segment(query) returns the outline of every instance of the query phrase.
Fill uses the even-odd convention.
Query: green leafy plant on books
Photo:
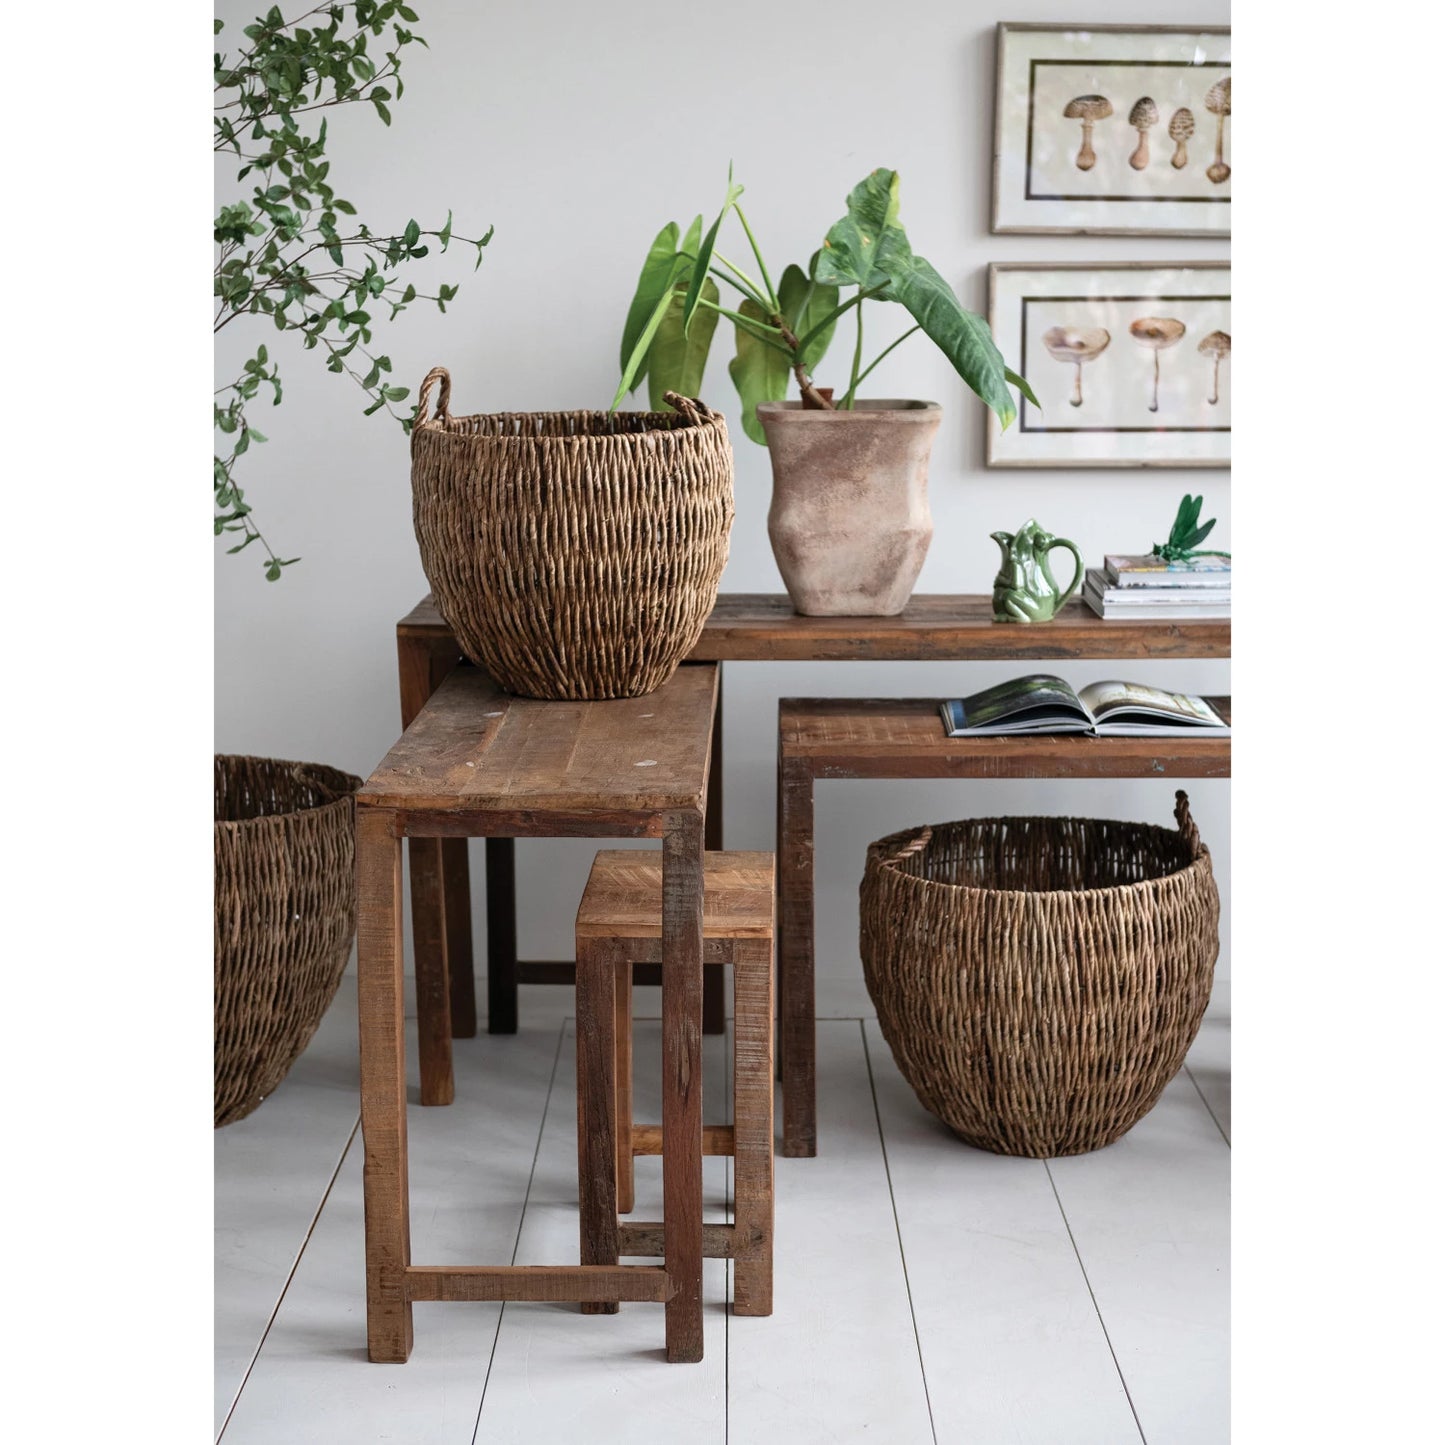
[[[736,350],[728,370],[742,402],[744,432],[757,443],[766,442],[755,406],[785,399],[790,377],[796,380],[805,408],[853,410],[860,384],[895,347],[921,329],[1006,427],[1017,415],[1010,384],[1038,405],[1026,381],[1006,367],[984,319],[964,308],[940,274],[913,250],[899,219],[899,177],[893,170],[877,169],[856,186],[847,199],[847,214],[832,226],[805,269],[792,263],[781,272],[776,286],[739,201],[744,189],[729,178],[723,207],[704,235],[700,214],[682,238],[676,222],[663,227],[651,245],[626,317],[621,346],[621,377],[612,409],[646,378],[652,407],[661,411],[665,391],[697,394],[719,317],[732,321]],[[853,311],[855,335],[847,389],[839,401],[812,379],[840,321]],[[869,301],[900,304],[914,322],[864,365],[864,304]],[[730,213],[735,215],[757,268],[755,276],[718,250],[719,234]],[[718,282],[738,295],[735,306],[723,306]]]
[[[238,158],[237,184],[250,181],[249,192],[223,204],[215,218],[214,332],[243,317],[268,317],[277,331],[299,333],[304,348],[325,350],[328,370],[349,375],[369,397],[366,416],[384,408],[409,432],[415,411],[400,416],[393,408],[408,397],[408,387],[391,384],[391,358],[371,351],[373,310],[385,306],[391,321],[416,300],[434,302],[442,313],[459,288],[445,282],[431,295],[396,277],[398,267],[429,255],[428,238],[445,251],[453,240],[475,248],[478,267],[492,230],[476,241],[453,235],[451,214],[438,230],[423,230],[414,218],[397,234],[377,233],[358,221],[354,205],[336,194],[329,177],[325,118],[313,129],[298,118],[332,106],[368,104],[383,124],[390,126],[390,103],[402,96],[401,51],[426,40],[409,29],[418,15],[400,0],[354,0],[317,6],[288,22],[276,6],[244,28],[245,44],[235,56],[214,53],[214,151]],[[237,462],[252,446],[267,440],[248,419],[247,405],[269,387],[273,406],[283,398],[279,370],[262,344],[235,380],[215,392],[214,423],[220,448],[214,458],[215,534],[241,533],[230,554],[260,542],[269,581],[298,559],[278,557],[259,530],[234,474]],[[379,38],[384,56],[373,60],[367,44]]]
[[[1154,544],[1151,554],[1169,561],[1181,561],[1200,556],[1216,556],[1230,558],[1232,554],[1222,551],[1197,550],[1199,544],[1206,539],[1214,527],[1217,519],[1210,519],[1200,527],[1199,519],[1203,501],[1202,495],[1195,497],[1185,494],[1181,502],[1166,544]]]

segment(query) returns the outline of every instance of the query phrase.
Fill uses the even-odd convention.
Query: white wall
[[[451,367],[454,412],[607,406],[615,386],[618,332],[646,246],[663,221],[717,211],[731,159],[772,273],[811,254],[855,181],[880,164],[901,171],[902,218],[914,244],[982,312],[990,260],[1216,259],[1229,255],[1224,240],[993,236],[988,231],[995,21],[1070,19],[1072,4],[989,6],[952,0],[833,1],[830,5],[739,0],[713,11],[650,0],[541,0],[508,5],[416,0],[429,50],[410,47],[390,131],[366,114],[339,112],[331,121],[332,180],[372,226],[439,225],[450,206],[462,235],[497,226],[483,269],[472,277],[463,258],[430,274],[464,283],[447,316],[415,309],[375,338],[410,387],[436,362]],[[286,403],[255,418],[268,438],[240,474],[263,530],[283,553],[305,559],[268,585],[252,557],[218,558],[216,576],[216,748],[326,761],[366,774],[398,734],[393,623],[427,590],[411,529],[407,443],[395,423],[361,416],[361,394],[312,355],[276,346],[276,332],[237,323],[222,336],[218,383],[263,339],[285,365]],[[918,590],[987,592],[998,555],[987,533],[1033,517],[1078,543],[1087,559],[1161,539],[1184,490],[1203,491],[1221,545],[1230,545],[1228,472],[989,472],[982,467],[984,411],[925,340],[916,336],[879,368],[871,394],[939,399],[947,409],[930,470],[936,536]],[[1169,821],[1173,782],[825,783],[818,798],[818,968],[826,976],[857,978],[856,893],[866,842],[909,823],[996,812],[1061,812]],[[772,847],[776,700],[781,694],[954,695],[1012,674],[1011,664],[729,665],[726,704],[728,844]],[[703,394],[728,413],[736,450],[737,517],[724,589],[782,591],[765,532],[770,479],[766,452],[741,435],[722,327]],[[570,923],[592,844],[533,842],[519,845],[523,956],[570,957]],[[1228,24],[1222,0],[1102,0],[1078,12],[1092,22]],[[1200,831],[1212,846],[1227,910],[1220,981],[1228,981],[1229,783],[1191,785]],[[1130,678],[1182,689],[1228,691],[1228,664],[1177,661],[1127,665]],[[1110,674],[1115,664],[1088,662],[1058,669],[1076,685]],[[225,0],[226,39],[256,9]],[[841,342],[822,374],[845,365]]]

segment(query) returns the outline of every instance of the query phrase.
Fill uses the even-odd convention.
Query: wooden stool
[[[579,1137],[581,1260],[586,1265],[617,1265],[620,1256],[661,1256],[664,1251],[664,1223],[619,1221],[634,1208],[634,1156],[663,1154],[661,1127],[634,1123],[632,1115],[632,964],[662,962],[663,881],[660,854],[604,849],[596,855],[576,919],[578,1080],[579,1118],[613,1117],[616,1171],[596,1170],[596,1143]],[[734,1259],[734,1313],[742,1315],[771,1315],[774,1194],[774,1094],[772,949],[774,906],[774,857],[772,853],[720,851],[703,854],[703,964],[733,964],[734,1003],[733,1125],[703,1126],[702,1154],[734,1157],[734,1224],[704,1224],[704,1256]],[[618,1303],[584,1303],[584,1313],[613,1313]]]

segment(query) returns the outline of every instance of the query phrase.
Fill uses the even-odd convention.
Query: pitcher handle
[[[1075,560],[1076,570],[1073,578],[1067,589],[1059,595],[1055,604],[1055,611],[1061,608],[1076,592],[1083,578],[1085,569],[1079,550],[1073,542],[1064,538],[1056,538],[1050,545],[1048,552],[1060,547],[1068,548]]]

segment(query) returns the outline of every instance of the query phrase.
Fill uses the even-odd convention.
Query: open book
[[[1030,675],[1005,682],[963,699],[942,702],[941,709],[947,736],[979,736],[1048,733],[1086,733],[1100,736],[1125,735],[1186,736],[1203,731],[1227,736],[1231,728],[1203,698],[1120,681],[1098,681],[1075,692],[1063,679],[1049,675]]]

